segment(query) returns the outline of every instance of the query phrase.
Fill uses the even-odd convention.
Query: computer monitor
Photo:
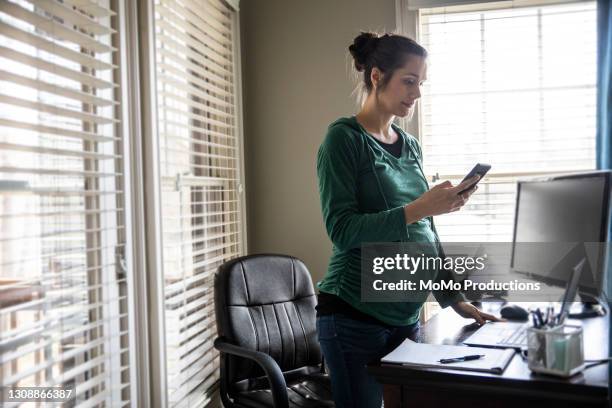
[[[531,278],[551,285],[564,287],[572,270],[581,259],[587,258],[580,279],[578,289],[582,296],[600,297],[606,261],[606,246],[590,244],[607,242],[610,199],[610,182],[611,174],[608,170],[595,172],[575,174],[518,182],[511,264],[513,271],[527,275]],[[547,243],[543,245],[522,244],[523,243]],[[568,245],[575,242],[579,245]]]

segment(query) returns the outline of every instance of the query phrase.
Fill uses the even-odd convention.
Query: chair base
[[[289,407],[294,408],[310,408],[335,407],[332,397],[331,386],[328,374],[316,373],[312,373],[300,377],[289,383],[287,389],[289,400]],[[256,390],[237,392],[231,396],[234,402],[234,407],[255,408],[273,407],[272,392],[268,389],[262,389]]]

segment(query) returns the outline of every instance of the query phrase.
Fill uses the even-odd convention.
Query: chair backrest
[[[215,310],[218,333],[229,342],[242,347],[266,353],[275,359],[283,372],[294,370],[306,366],[317,366],[321,361],[321,352],[316,336],[315,313],[316,297],[310,275],[304,263],[296,258],[283,255],[264,254],[251,255],[231,260],[220,266],[215,278]],[[228,370],[229,381],[234,382],[261,375],[261,372],[251,361],[235,358]]]

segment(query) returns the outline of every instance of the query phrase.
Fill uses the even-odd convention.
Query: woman
[[[326,275],[318,285],[320,290],[317,317],[318,338],[330,373],[334,398],[337,407],[356,407],[381,408],[382,388],[366,371],[366,363],[387,353],[407,337],[415,336],[422,302],[372,303],[360,302],[360,245],[365,242],[439,242],[431,216],[460,210],[477,186],[459,196],[458,193],[478,180],[477,176],[454,187],[448,180],[429,190],[422,169],[421,150],[415,138],[405,133],[393,123],[394,118],[411,116],[416,102],[421,97],[420,88],[426,77],[426,50],[411,39],[398,35],[361,33],[349,48],[358,72],[363,72],[363,91],[365,98],[356,116],[340,119],[332,123],[318,153],[317,169],[322,210],[327,232],[333,243],[333,252]],[[469,303],[457,292],[448,291],[433,293],[442,307],[452,306],[459,315],[476,319],[479,324],[496,318],[480,311]]]

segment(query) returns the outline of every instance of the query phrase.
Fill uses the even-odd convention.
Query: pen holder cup
[[[528,366],[531,371],[563,377],[569,377],[583,370],[584,366],[583,331],[579,326],[562,325],[554,328],[528,328],[527,333],[528,355]]]

